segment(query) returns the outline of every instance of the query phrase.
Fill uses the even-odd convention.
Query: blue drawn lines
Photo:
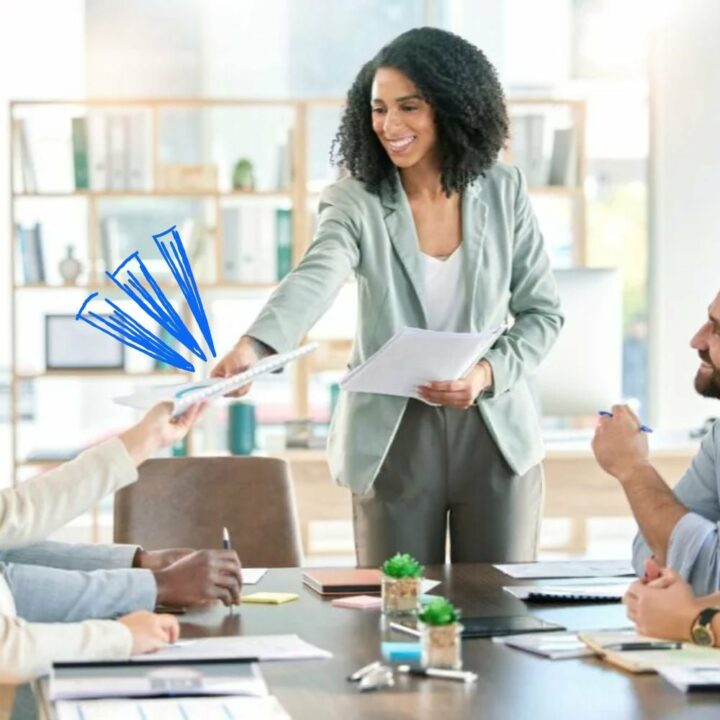
[[[182,370],[195,371],[193,364],[155,334],[146,328],[141,320],[152,320],[202,361],[207,361],[207,356],[136,251],[130,255],[112,272],[107,272],[106,277],[134,303],[135,316],[139,314],[141,319],[135,317],[108,298],[104,298],[97,292],[90,295],[84,302],[76,315],[76,319],[83,321],[131,348],[162,362]],[[152,237],[183,295],[213,357],[216,353],[207,317],[191,267],[177,229],[173,227]],[[99,312],[95,306],[103,306]]]
[[[153,236],[155,243],[176,280],[213,356],[216,356],[214,345],[206,314],[192,270],[179,234],[174,226],[163,232]],[[173,235],[172,239],[166,247],[166,241],[162,239],[169,234]]]

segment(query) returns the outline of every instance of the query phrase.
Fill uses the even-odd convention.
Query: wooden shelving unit
[[[239,292],[268,291],[275,286],[271,283],[231,283],[222,281],[221,258],[223,243],[220,210],[224,200],[277,198],[286,201],[292,209],[292,264],[297,264],[310,242],[311,222],[309,207],[320,195],[316,186],[309,190],[309,123],[314,109],[339,109],[344,101],[336,99],[276,100],[261,99],[129,98],[90,100],[21,100],[10,102],[10,133],[11,181],[15,179],[14,156],[13,119],[30,112],[57,112],[61,107],[76,115],[83,115],[95,110],[142,109],[148,112],[150,120],[150,164],[153,183],[159,178],[160,158],[160,113],[169,110],[241,109],[267,108],[287,111],[291,115],[292,141],[290,145],[291,182],[289,187],[256,191],[175,189],[139,190],[69,190],[29,192],[12,186],[10,208],[11,266],[13,273],[11,300],[12,373],[11,380],[11,415],[13,464],[15,468],[49,464],[38,461],[24,461],[18,458],[19,383],[49,378],[102,377],[101,372],[26,372],[18,352],[17,306],[19,297],[51,291],[88,292],[113,290],[100,271],[100,203],[107,200],[133,200],[191,198],[207,201],[213,208],[215,224],[211,231],[214,281],[198,280],[199,288],[213,299],[219,294],[231,297]],[[27,284],[19,282],[15,272],[16,262],[15,224],[19,204],[41,200],[63,201],[80,198],[86,203],[87,231],[87,280],[79,285]],[[564,106],[569,109],[576,135],[578,164],[575,183],[571,187],[542,185],[529,188],[532,195],[565,198],[573,207],[573,257],[575,264],[582,265],[585,260],[585,105],[583,101],[533,97],[511,99],[508,106],[531,106],[541,113],[542,107]],[[308,388],[310,376],[315,372],[343,368],[350,348],[350,339],[332,339],[321,343],[320,350],[297,363],[293,393],[294,411],[299,418],[308,416],[309,407]],[[186,376],[186,374],[165,372],[131,373],[112,371],[104,374],[109,378],[124,377]],[[174,284],[160,283],[161,288],[167,291],[178,290]],[[510,147],[503,159],[513,162]]]

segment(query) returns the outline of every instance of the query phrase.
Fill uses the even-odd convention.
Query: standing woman
[[[395,552],[408,552],[424,563],[443,563],[449,525],[452,562],[527,561],[535,557],[543,499],[542,442],[528,380],[552,345],[563,323],[556,286],[520,170],[496,162],[508,133],[508,116],[497,74],[482,52],[460,37],[436,28],[419,28],[400,35],[363,67],[351,88],[333,152],[350,174],[323,192],[316,235],[304,258],[279,286],[252,325],[213,371],[221,377],[246,369],[266,353],[291,351],[328,307],[351,273],[357,277],[359,306],[357,330],[349,367],[362,363],[404,326],[472,333],[514,318],[514,324],[465,378],[427,384],[418,389],[420,400],[361,393],[342,393],[331,424],[328,459],[334,480],[351,490],[358,566],[377,566]]]

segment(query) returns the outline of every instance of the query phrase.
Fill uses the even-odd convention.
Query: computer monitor
[[[555,344],[538,370],[535,382],[542,416],[571,417],[592,415],[622,400],[622,285],[619,271],[615,269],[576,268],[555,270],[565,321],[563,328]]]

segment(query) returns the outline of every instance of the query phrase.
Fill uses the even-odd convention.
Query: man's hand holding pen
[[[227,607],[240,603],[242,581],[240,561],[235,551],[228,549],[221,550],[202,550],[193,552],[178,560],[167,567],[154,573],[157,585],[157,601],[159,605],[186,607],[199,607],[219,599]]]

